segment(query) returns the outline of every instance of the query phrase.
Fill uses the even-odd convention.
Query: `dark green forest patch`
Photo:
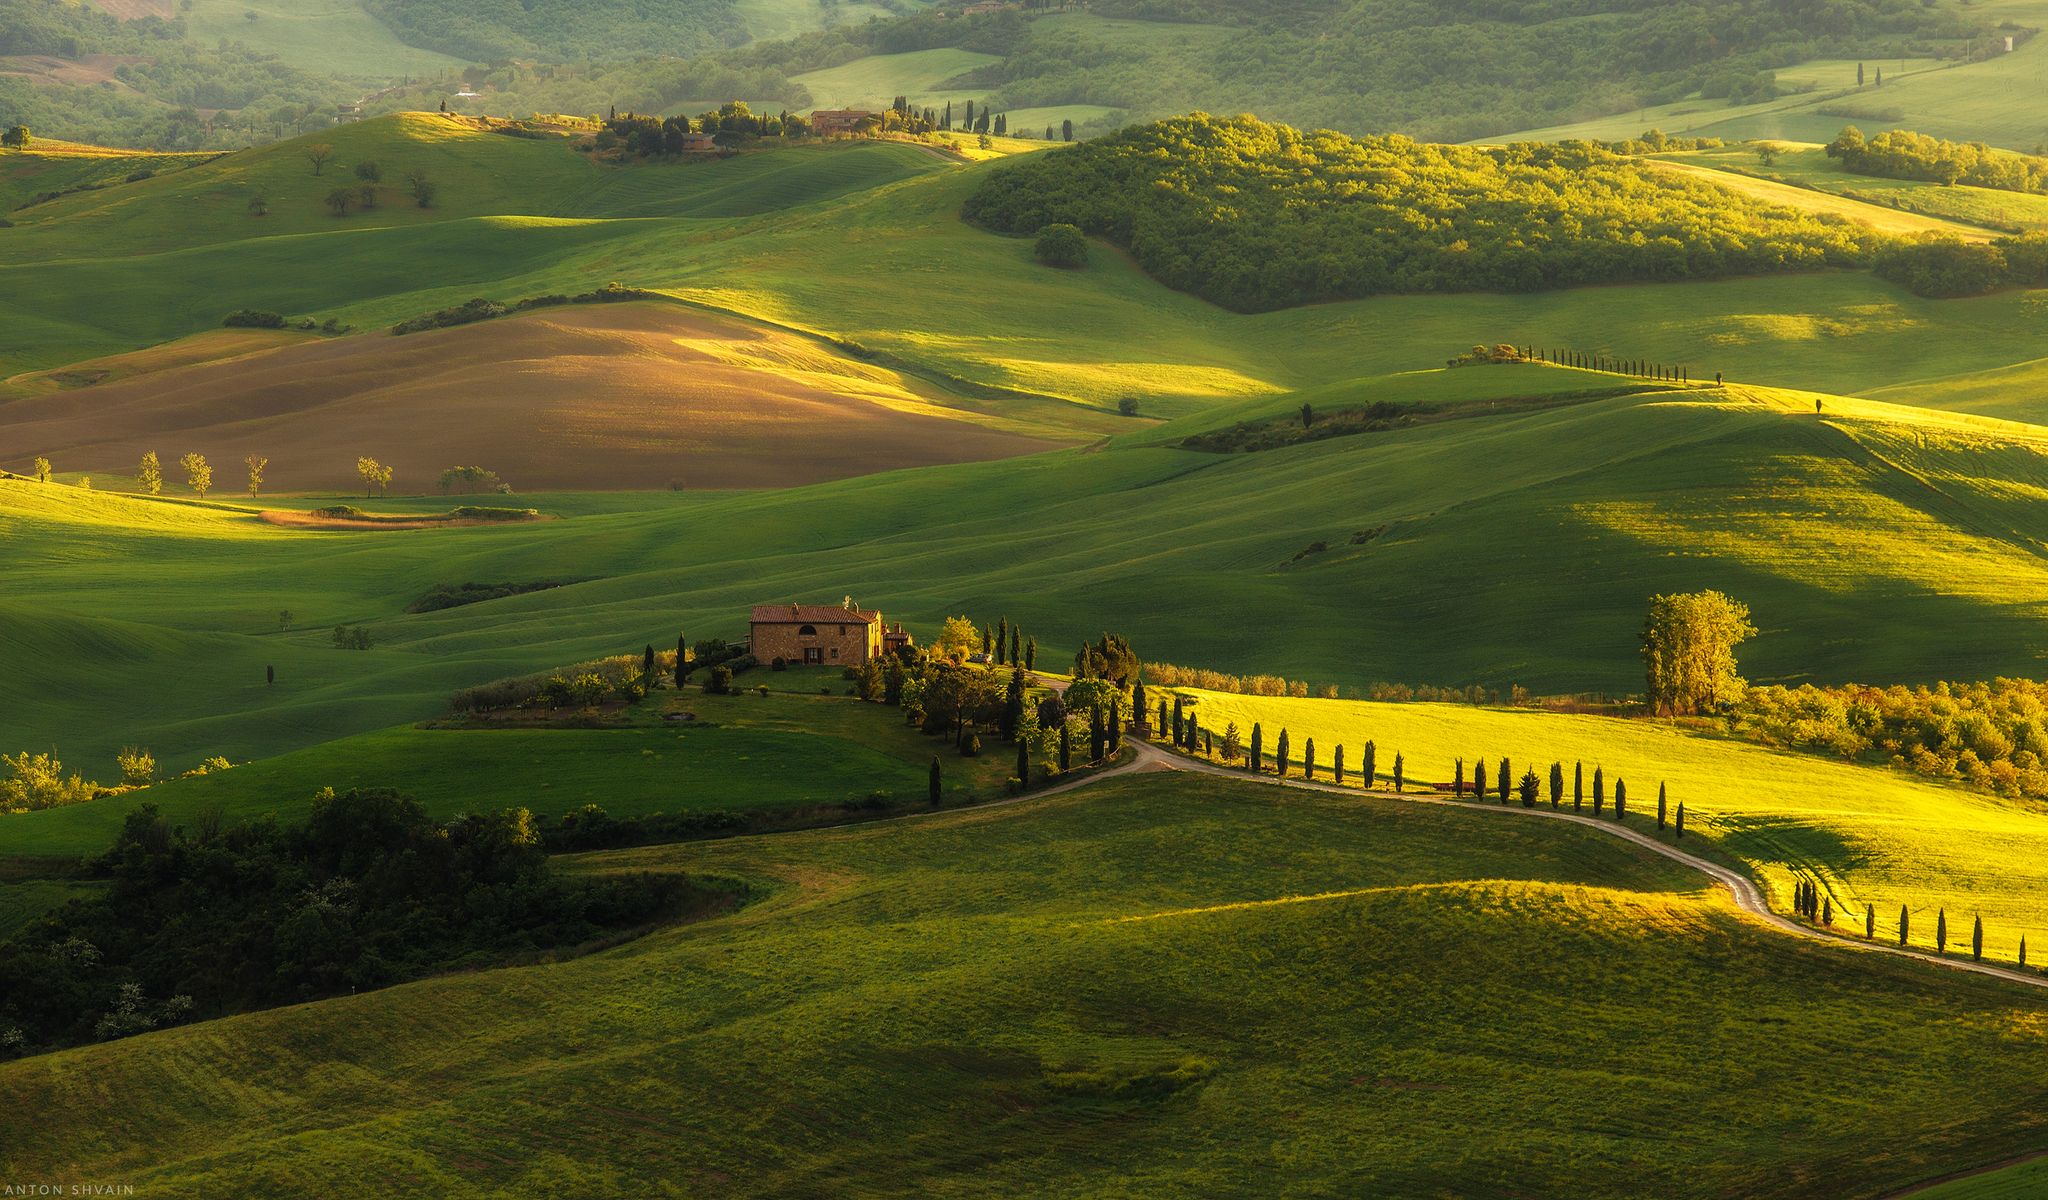
[[[1397,135],[1354,140],[1326,130],[1308,134],[1246,116],[1227,120],[1198,114],[1125,130],[993,173],[966,201],[963,215],[994,230],[1027,236],[1054,222],[1072,224],[1124,247],[1159,281],[1242,313],[1387,293],[1531,292],[1597,284],[1695,280],[1868,265],[1881,237],[1843,218],[1803,213],[1653,168],[1585,143],[1524,143],[1491,149],[1417,144]]]
[[[465,583],[436,585],[405,609],[407,613],[425,613],[554,588],[572,581],[550,579],[526,582],[508,582],[493,584]]]

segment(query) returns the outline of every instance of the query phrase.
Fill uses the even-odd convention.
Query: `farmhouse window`
[[[815,636],[817,631],[813,625],[802,625],[799,630],[800,636]]]
[[[836,661],[839,657],[839,649],[835,647],[831,651],[831,657]]]
[[[839,636],[845,636],[847,632],[847,627],[843,625],[838,627],[838,632]]]
[[[803,651],[803,660],[806,665],[821,665],[824,661],[822,647],[805,647]]]

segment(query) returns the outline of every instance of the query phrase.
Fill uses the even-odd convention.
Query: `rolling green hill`
[[[1133,1190],[1163,1197],[1520,1192],[1599,1197],[1809,1196],[1820,1179],[1839,1195],[1866,1195],[2016,1152],[2037,1135],[2030,1056],[2045,1003],[2038,994],[1909,963],[1800,944],[1739,917],[1685,870],[1584,831],[1481,814],[1150,774],[1058,798],[836,831],[617,852],[569,862],[581,871],[679,869],[753,882],[766,896],[740,913],[547,966],[463,974],[0,1065],[0,1086],[39,1115],[8,1148],[8,1168],[37,1178],[118,1176],[150,1189],[297,1196],[403,1180],[449,1194],[654,1190],[701,1180],[730,1195],[841,1195],[931,1187],[1075,1197]],[[1811,1103],[1824,1064],[1827,1106]]]
[[[1148,657],[1361,686],[1374,678],[1631,692],[1639,680],[1634,634],[1648,593],[1715,586],[1750,603],[1766,632],[1744,651],[1751,678],[1881,682],[2039,674],[2046,529],[2032,497],[2048,480],[2048,447],[2037,428],[1831,397],[1818,420],[1809,394],[1704,387],[1521,409],[1250,454],[1211,454],[1134,445],[873,476],[775,493],[562,497],[566,520],[503,528],[342,535],[283,531],[236,511],[164,505],[64,487],[0,481],[0,504],[18,532],[4,547],[5,651],[23,685],[0,703],[0,719],[30,746],[50,743],[99,774],[116,746],[142,741],[179,770],[212,753],[242,761],[434,713],[453,687],[691,636],[737,636],[750,603],[848,591],[927,632],[945,615],[1009,613],[1053,655],[1106,627],[1124,631]],[[1617,377],[1533,365],[1438,372],[1460,401],[1615,386]],[[571,586],[414,617],[400,610],[436,583],[595,575]],[[333,651],[326,629],[343,622],[373,631],[376,650]],[[1373,398],[1385,384],[1316,394],[1325,413]],[[1411,376],[1387,391],[1397,402],[1432,396]],[[130,686],[134,677],[181,680],[173,694]],[[299,631],[278,633],[277,611],[295,612]],[[1352,533],[1385,525],[1383,536],[1353,546]],[[862,513],[853,528],[822,513]],[[1335,548],[1296,560],[1315,541]]]

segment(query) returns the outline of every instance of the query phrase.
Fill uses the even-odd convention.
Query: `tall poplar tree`
[[[1560,810],[1563,790],[1563,775],[1561,762],[1554,762],[1550,771],[1549,784],[1551,802],[1554,811]]]
[[[1284,726],[1279,734],[1276,744],[1276,774],[1283,778],[1287,775],[1289,767],[1289,735],[1287,730]]]
[[[1503,757],[1500,761],[1496,777],[1496,787],[1499,803],[1504,806],[1508,804],[1513,782],[1509,758]]]
[[[1249,750],[1249,768],[1255,774],[1263,771],[1263,746],[1262,729],[1260,723],[1255,721],[1251,735]]]
[[[1303,774],[1305,779],[1313,780],[1315,767],[1315,746],[1312,736],[1305,740],[1303,758]]]
[[[1582,810],[1584,795],[1584,775],[1582,762],[1575,762],[1573,788],[1574,808],[1575,812]]]

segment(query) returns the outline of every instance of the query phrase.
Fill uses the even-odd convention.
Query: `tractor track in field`
[[[1908,957],[1938,966],[1975,973],[2034,988],[2048,988],[2048,978],[2026,975],[1990,964],[1964,960],[1832,934],[1785,918],[1772,910],[1753,881],[1735,871],[1666,844],[1623,825],[1578,814],[1508,806],[1492,806],[1438,798],[1375,793],[1376,798],[1397,798],[1413,803],[1442,805],[1492,814],[1522,816],[1573,823],[1616,836],[1701,872],[1729,890],[1739,908],[1783,933],[1843,948]],[[1161,769],[1186,771],[1261,783],[1274,786],[1352,796],[1361,795],[1360,789],[1297,780],[1249,775],[1244,772],[1183,757],[1143,741],[1126,740],[1136,753],[1133,762],[1056,789],[1066,791],[1081,788],[1114,775]],[[1050,793],[1036,793],[1016,799],[1026,799]]]

